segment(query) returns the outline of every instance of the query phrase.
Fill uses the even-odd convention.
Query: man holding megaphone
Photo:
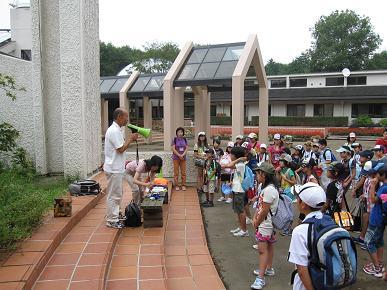
[[[106,226],[119,229],[124,226],[119,219],[119,211],[123,193],[123,181],[125,173],[125,152],[131,143],[135,142],[138,138],[138,134],[136,133],[131,134],[129,138],[124,139],[123,132],[121,127],[127,125],[129,117],[127,110],[120,108],[116,108],[113,113],[113,122],[106,132],[105,139],[105,145],[104,150],[105,156],[105,160],[103,168],[107,178],[107,201]]]

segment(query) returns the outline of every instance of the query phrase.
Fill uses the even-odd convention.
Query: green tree
[[[383,51],[379,53],[375,53],[372,57],[368,62],[367,65],[367,69],[370,70],[387,69],[387,51]]]
[[[312,35],[313,39],[310,51],[311,59],[310,66],[312,72],[329,71],[340,71],[346,67],[352,70],[360,70],[365,68],[368,61],[373,52],[378,48],[382,41],[379,35],[375,33],[369,17],[361,16],[350,10],[336,11],[327,16],[321,16],[319,20],[312,29]]]
[[[278,75],[287,74],[288,72],[288,64],[284,64],[276,62],[272,59],[271,58],[265,66],[266,74],[269,75]]]
[[[310,66],[310,55],[309,51],[305,51],[307,52],[304,52],[299,56],[294,59],[288,66],[288,73],[291,74],[311,73]]]

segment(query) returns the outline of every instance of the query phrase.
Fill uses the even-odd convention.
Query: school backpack
[[[387,226],[387,201],[383,201],[381,198],[381,195],[387,195],[387,185],[383,185],[379,190],[382,192],[379,194],[378,195],[378,200],[381,204],[382,215],[382,219],[384,226]]]
[[[137,205],[138,204],[135,204],[133,199],[125,209],[125,218],[126,216],[125,225],[127,227],[137,227],[141,226],[142,222],[141,221],[141,211]]]
[[[336,161],[337,161],[337,159],[335,155],[334,154],[331,149],[327,148],[326,148],[323,153],[323,157],[325,161],[326,159],[326,152],[329,151],[330,151],[331,155],[331,162]]]
[[[272,222],[274,227],[279,230],[283,230],[292,222],[294,217],[292,203],[292,199],[286,195],[284,194],[280,194],[279,196],[278,207],[276,212],[273,216],[273,214],[270,209],[269,211],[272,217]]]
[[[251,188],[255,187],[254,186],[254,182],[255,178],[253,173],[251,169],[247,166],[245,166],[244,177],[241,183],[242,189],[246,192]],[[239,175],[240,175],[238,171],[237,173]]]
[[[307,241],[309,252],[309,264],[308,268],[314,289],[319,290],[333,290],[349,286],[356,282],[357,268],[357,256],[356,247],[348,231],[340,227],[326,214],[320,219],[313,217],[306,220],[302,224],[308,224],[308,234]]]

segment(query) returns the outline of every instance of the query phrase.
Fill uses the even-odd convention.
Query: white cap
[[[206,136],[205,132],[202,131],[198,133],[198,137],[202,135],[205,136]]]
[[[291,192],[295,195],[298,195],[301,200],[306,204],[312,208],[320,208],[325,204],[326,200],[326,194],[322,187],[315,183],[309,182],[301,186],[300,185],[296,185],[291,188]]]
[[[281,135],[278,133],[274,134],[274,138],[273,136],[274,140],[280,140],[281,139]]]
[[[280,158],[280,160],[284,160],[288,162],[291,162],[292,161],[292,157],[288,154],[284,153],[286,154],[282,154]]]
[[[248,142],[243,142],[241,146],[245,148],[247,148],[249,144]]]
[[[341,146],[338,150],[337,148],[336,152],[341,153],[345,152],[347,153],[351,153],[351,148],[348,146],[345,145]]]
[[[261,148],[267,149],[267,145],[263,143],[260,145],[260,149]]]
[[[243,139],[243,135],[238,135],[237,134],[236,139]]]
[[[296,145],[295,149],[296,149],[300,151],[304,150],[303,149],[303,146],[301,145]]]
[[[353,132],[352,131],[349,135],[350,138],[355,138],[356,136],[357,135]]]
[[[257,134],[256,134],[252,132],[252,134],[251,132],[248,136],[248,138],[252,139],[254,139],[252,138],[257,139]]]
[[[363,170],[368,171],[371,169],[372,169],[373,166],[372,161],[368,161],[366,162],[365,163],[363,169]]]
[[[381,145],[375,145],[373,149],[371,150],[374,151],[384,150],[384,147]]]
[[[231,141],[227,143],[227,147],[234,147],[234,142]]]

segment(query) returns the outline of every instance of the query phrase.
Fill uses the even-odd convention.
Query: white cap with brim
[[[323,207],[326,202],[326,194],[322,187],[315,183],[309,182],[302,186],[298,185],[293,186],[291,190],[293,194],[298,196],[303,202],[312,208],[314,208],[318,209]]]
[[[341,147],[340,148],[336,150],[336,152],[341,153],[346,152],[347,153],[351,153],[351,150],[348,148],[346,148],[343,146]]]
[[[243,135],[238,135],[237,134],[236,139],[243,139]]]
[[[281,139],[281,135],[277,133],[278,134],[274,134],[274,137],[273,135],[274,140],[280,140]]]
[[[228,141],[227,147],[234,147],[234,142],[230,141],[229,143]]]
[[[357,135],[353,132],[352,131],[349,135],[350,138],[355,138],[356,136]]]
[[[243,142],[241,146],[245,148],[247,148],[249,144],[248,142],[244,142],[244,144]]]
[[[260,145],[260,149],[261,148],[267,149],[267,145],[263,143]]]
[[[206,136],[205,132],[201,131],[203,132],[199,132],[198,134],[198,138],[200,136]]]
[[[256,139],[257,138],[257,134],[253,133],[251,133],[248,135],[248,139],[249,137],[250,139],[255,138]]]

